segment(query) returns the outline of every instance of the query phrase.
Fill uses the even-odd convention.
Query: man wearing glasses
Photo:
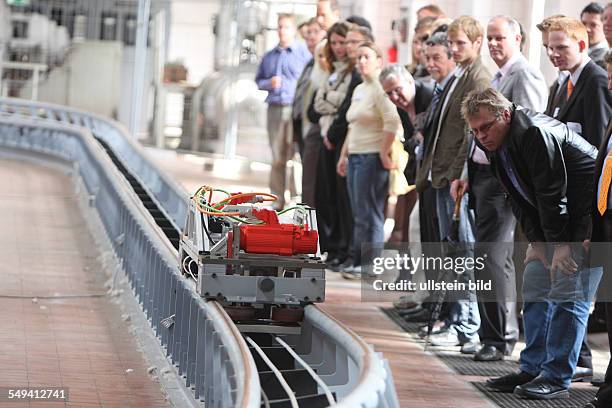
[[[593,177],[597,149],[561,122],[513,104],[497,91],[490,88],[483,91],[472,91],[464,100],[461,110],[472,132],[491,163],[491,170],[508,194],[513,205],[513,209],[530,243],[526,254],[523,284],[525,340],[526,348],[521,352],[519,372],[489,380],[487,386],[499,392],[511,392],[523,398],[538,399],[569,398],[568,390],[577,361],[588,318],[589,309],[602,273],[602,269],[589,267],[586,240],[590,239],[592,201],[584,198],[593,196]]]
[[[515,271],[513,259],[513,245],[516,220],[512,213],[511,205],[503,189],[492,173],[485,153],[472,141],[468,155],[466,180],[454,180],[451,189],[451,193],[455,199],[459,190],[466,191],[469,184],[470,203],[476,214],[476,256],[485,255],[485,268],[476,272],[476,278],[485,281],[492,281],[493,292],[489,293],[477,292],[481,322],[480,336],[483,346],[474,356],[475,361],[494,361],[503,359],[505,355],[510,355],[518,339],[519,329],[517,316]],[[491,19],[487,26],[487,43],[490,55],[498,68],[490,85],[499,91],[511,102],[534,111],[542,112],[546,105],[547,86],[540,71],[530,65],[520,51],[522,37],[519,23],[511,17],[499,16]]]

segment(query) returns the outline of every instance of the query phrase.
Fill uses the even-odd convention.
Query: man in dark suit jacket
[[[561,86],[561,93],[555,106],[548,106],[547,111],[556,119],[567,124],[569,128],[579,134],[594,146],[599,147],[604,132],[609,118],[612,114],[612,96],[607,88],[607,79],[606,72],[588,57],[588,37],[585,26],[578,20],[565,17],[553,20],[548,28],[548,46],[551,58],[559,69],[568,71],[570,75]]]
[[[525,340],[527,346],[521,353],[520,372],[487,381],[489,387],[502,392],[513,392],[522,397],[534,399],[569,398],[568,391],[586,328],[590,306],[602,274],[602,269],[588,266],[584,247],[591,234],[591,201],[583,199],[593,194],[593,174],[597,150],[564,124],[541,114],[513,105],[497,91],[489,89],[470,93],[463,103],[462,112],[479,143],[486,151],[495,175],[509,195],[516,215],[530,243],[525,260],[526,265],[523,284]]]
[[[548,26],[548,50],[551,60],[559,69],[569,73],[561,85],[556,99],[549,98],[549,105],[546,110],[547,114],[568,125],[570,129],[578,133],[595,147],[599,146],[609,118],[612,114],[612,96],[607,88],[607,77],[605,72],[588,57],[588,37],[585,26],[579,21],[574,19],[564,17],[551,20]],[[585,340],[580,355],[575,380],[592,377],[592,360],[590,348]]]
[[[415,80],[405,67],[401,65],[390,65],[383,69],[379,77],[382,86],[389,99],[395,104],[402,123],[404,134],[404,148],[409,154],[409,159],[404,173],[409,184],[413,185],[416,173],[416,155],[415,150],[419,143],[416,139],[415,135],[418,126],[417,122],[423,115],[431,102],[433,94],[433,89],[419,81]],[[398,197],[394,216],[395,220],[394,233],[398,231],[401,235],[401,242],[409,242],[410,217],[418,197],[417,192],[415,189]],[[403,296],[393,303],[397,308],[406,310],[421,306],[414,302],[413,296]],[[401,270],[399,279],[410,279],[404,275],[409,271]]]
[[[603,179],[603,172],[605,163],[612,160],[612,117],[608,124],[595,164],[595,176],[594,185],[596,186],[594,199],[593,220],[592,247],[600,251],[612,241],[612,194],[608,189],[607,200],[602,196],[600,209],[600,196],[606,187],[610,188],[610,182],[606,186]],[[610,348],[612,352],[612,289],[612,279],[610,272],[612,268],[612,264],[608,255],[596,260],[604,262],[605,272],[601,287],[600,293],[605,299],[606,318],[608,326],[608,335]],[[585,408],[604,408],[612,406],[612,358],[606,372],[604,384],[600,388],[595,399],[585,406]],[[608,85],[612,91],[612,52],[609,51],[604,58],[609,80]]]

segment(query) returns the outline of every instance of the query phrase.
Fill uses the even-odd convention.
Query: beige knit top
[[[346,116],[349,126],[347,137],[348,147],[348,154],[376,153],[380,152],[384,132],[391,132],[401,138],[403,131],[400,118],[396,107],[389,99],[385,93],[378,79],[379,72],[375,72],[372,76],[364,78],[364,82],[356,87],[353,94],[350,107]]]

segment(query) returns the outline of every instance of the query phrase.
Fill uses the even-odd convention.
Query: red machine
[[[266,223],[259,225],[240,225],[240,248],[247,253],[266,254],[274,254],[283,256],[287,256],[316,253],[318,244],[318,232],[309,228],[308,223],[303,226],[292,224],[280,224],[276,212],[272,210],[264,209],[253,209],[252,215]],[[228,256],[232,256],[231,252],[233,237],[230,237],[230,243],[228,246]]]

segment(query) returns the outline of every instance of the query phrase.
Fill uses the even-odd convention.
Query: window
[[[137,19],[136,15],[132,14],[127,14],[124,18],[123,37],[123,41],[126,45],[131,46],[135,45],[136,41],[137,23]]]
[[[27,21],[13,21],[12,24],[12,37],[15,38],[19,38],[24,39],[28,38],[28,33],[29,25]]]
[[[117,16],[115,13],[111,13],[105,12],[107,13],[102,13],[101,20],[101,26],[100,39],[107,41],[112,41],[116,40],[117,32]]]

